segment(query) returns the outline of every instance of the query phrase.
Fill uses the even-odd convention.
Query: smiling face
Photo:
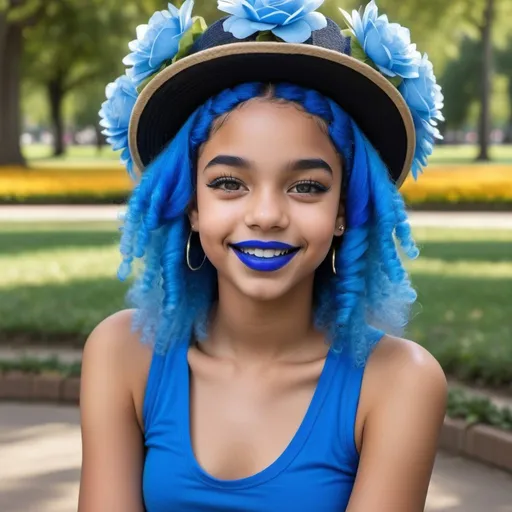
[[[335,235],[341,235],[339,228],[344,222],[340,203],[342,170],[341,161],[321,121],[301,111],[300,107],[287,103],[256,99],[248,102],[231,113],[216,126],[200,153],[197,169],[197,205],[190,213],[191,223],[199,234],[205,254],[218,271],[219,287],[226,286],[256,300],[273,300],[304,286],[312,289],[315,271],[328,254]]]

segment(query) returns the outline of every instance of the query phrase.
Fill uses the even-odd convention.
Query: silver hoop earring
[[[344,234],[345,233],[345,229],[346,229],[344,225],[343,224],[338,227],[340,228],[338,228],[341,233],[340,236]]]
[[[194,267],[191,265],[190,258],[190,254],[191,242],[193,231],[191,230],[189,235],[188,238],[186,248],[186,260],[188,268],[192,271],[196,271],[200,270],[203,266],[206,260],[206,256],[205,254],[203,260],[201,263],[198,267]]]
[[[333,247],[332,254],[332,267],[333,273],[336,277],[337,274],[336,267],[336,251],[335,247]]]

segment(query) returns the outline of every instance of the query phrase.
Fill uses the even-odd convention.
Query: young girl
[[[445,408],[446,380],[436,360],[418,344],[401,338],[415,295],[397,251],[417,257],[399,188],[411,168],[416,176],[432,150],[442,98],[427,57],[418,54],[405,29],[379,16],[373,0],[362,13],[346,14],[348,33],[316,11],[322,0],[219,0],[219,8],[230,15],[207,29],[202,18],[192,17],[192,0],[187,0],[179,10],[171,5],[137,30],[138,39],[130,44],[127,75],[107,87],[107,100],[100,113],[108,138],[138,182],[127,208],[122,233],[120,279],[127,279],[136,261],[141,261],[129,298],[134,308],[107,317],[91,334],[84,349],[81,396],[83,459],[79,512],[249,511],[416,512],[423,510]]]

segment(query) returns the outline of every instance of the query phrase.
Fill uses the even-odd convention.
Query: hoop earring
[[[337,274],[336,267],[336,250],[334,246],[333,245],[332,258],[332,269],[333,273],[336,277]],[[344,234],[346,229],[344,225],[342,223],[338,228],[340,232],[341,230],[340,236],[344,236],[342,235]]]
[[[191,242],[193,231],[191,230],[189,235],[188,238],[186,248],[186,260],[188,268],[192,271],[196,271],[200,270],[203,266],[206,260],[206,253],[204,256],[203,260],[199,266],[194,268],[191,264],[190,259],[190,252]]]

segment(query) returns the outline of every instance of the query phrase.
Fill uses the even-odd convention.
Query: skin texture
[[[254,99],[222,120],[200,152],[197,173],[197,198],[189,219],[199,235],[205,253],[218,270],[219,299],[207,341],[190,349],[188,358],[191,371],[190,400],[192,445],[197,461],[210,475],[223,479],[238,479],[258,473],[279,457],[299,427],[313,395],[328,349],[322,334],[314,330],[311,320],[313,272],[330,253],[333,237],[342,235],[338,228],[344,222],[340,198],[342,164],[321,123],[294,106]],[[356,445],[362,456],[359,469],[348,512],[419,512],[423,509],[445,407],[446,381],[437,361],[424,349],[411,341],[385,336],[371,354],[366,368],[356,422]],[[79,512],[118,511],[143,511],[141,487],[143,460],[143,434],[142,407],[151,353],[130,329],[132,311],[122,311],[103,321],[90,336],[84,350],[81,399],[83,446],[83,463]],[[257,273],[244,267],[228,244],[250,239],[282,241],[301,248],[290,264],[275,273]],[[328,172],[323,164],[300,170],[297,161],[323,160],[332,171]]]

